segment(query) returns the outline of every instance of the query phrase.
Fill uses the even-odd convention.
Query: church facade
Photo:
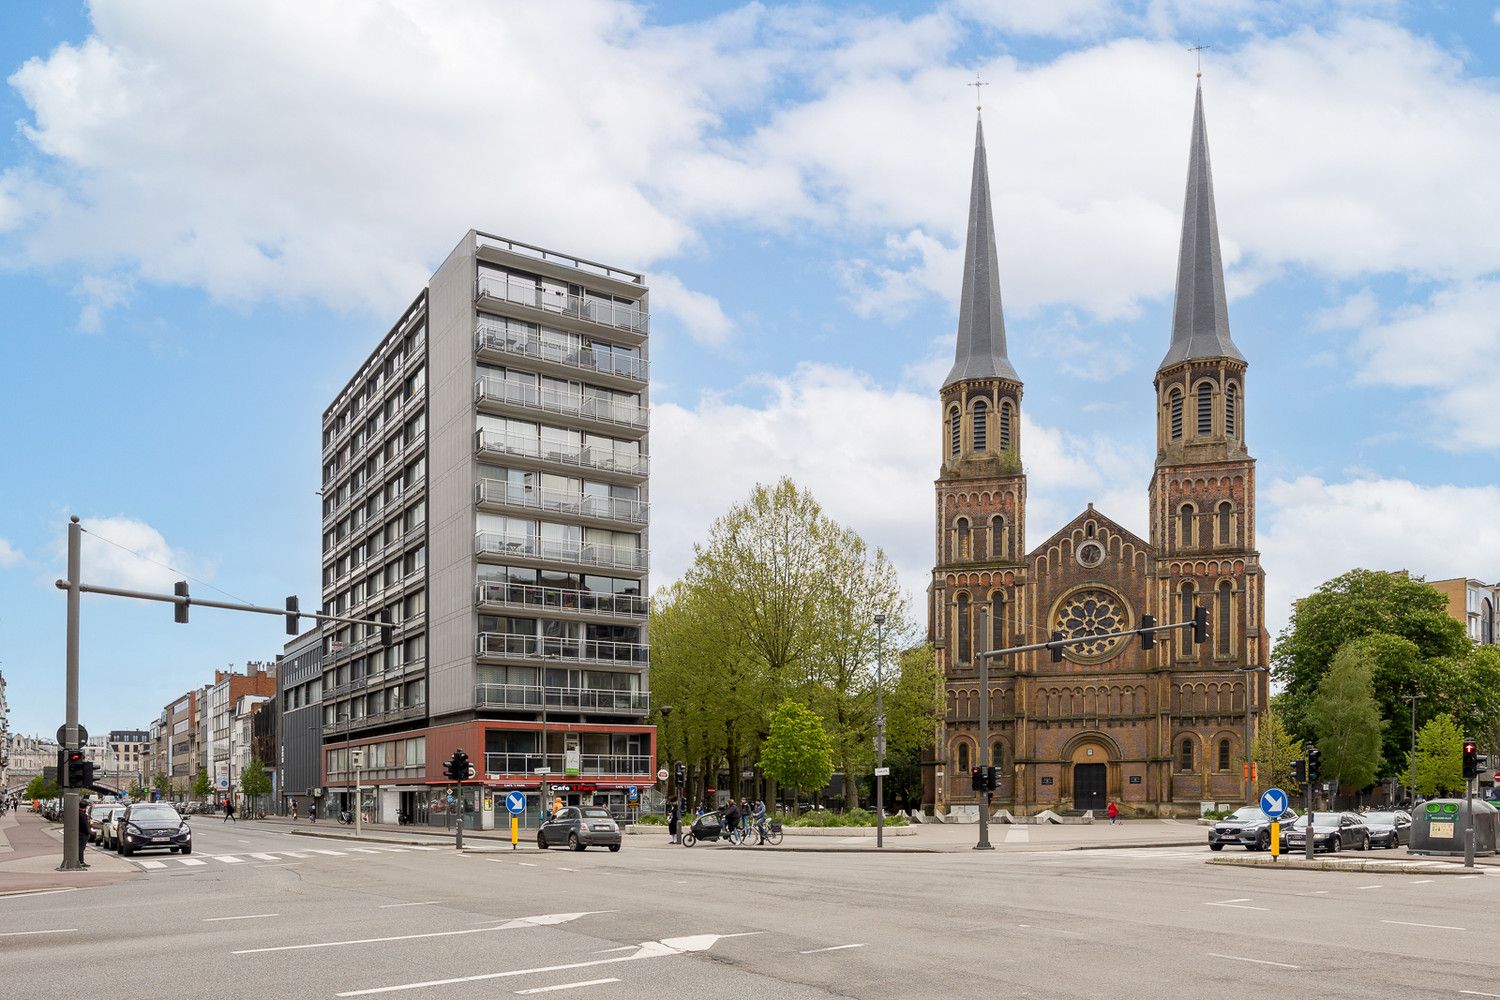
[[[1020,420],[1024,383],[1007,355],[982,120],[977,129],[955,364],[941,387],[941,469],[935,488],[935,565],[929,592],[929,629],[947,701],[925,782],[937,810],[974,810],[981,796],[972,790],[970,768],[995,765],[999,778],[992,805],[1019,813],[1103,808],[1112,800],[1128,815],[1198,815],[1201,802],[1246,802],[1258,794],[1245,763],[1256,717],[1268,698],[1263,576],[1255,541],[1255,464],[1245,446],[1247,364],[1230,335],[1200,85],[1196,96],[1170,344],[1154,378],[1157,457],[1148,484],[1149,537],[1141,538],[1091,505],[1036,546],[1027,548],[1025,453]],[[1160,624],[1189,621],[1200,605],[1210,611],[1209,641],[1195,645],[1188,629],[1159,634],[1154,649],[1143,649],[1139,636],[1104,638],[1107,633],[1137,628],[1148,614]],[[1099,640],[1067,647],[1060,663],[1046,650],[991,657],[988,692],[979,690],[978,653],[1048,641],[1054,633]],[[989,699],[988,740],[978,726],[980,698]]]

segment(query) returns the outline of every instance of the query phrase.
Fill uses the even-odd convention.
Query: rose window
[[[1057,610],[1053,628],[1069,638],[1102,637],[1092,642],[1070,644],[1065,651],[1070,657],[1082,659],[1099,658],[1107,654],[1120,642],[1120,638],[1104,638],[1110,633],[1117,632],[1130,626],[1129,616],[1123,602],[1116,594],[1100,589],[1092,588],[1078,591],[1068,596]]]

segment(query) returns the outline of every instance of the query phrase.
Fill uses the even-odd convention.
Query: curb
[[[358,843],[385,844],[399,846],[422,846],[439,847],[450,846],[428,840],[397,839],[365,836],[357,837],[335,833],[325,833],[302,830],[290,830],[290,835]]]
[[[1205,860],[1205,864],[1266,870],[1299,871],[1319,871],[1364,874],[1432,874],[1453,875],[1478,874],[1479,870],[1447,865],[1440,866],[1417,864],[1379,864],[1361,861],[1354,864],[1315,860],[1309,863],[1306,859],[1287,860],[1275,863],[1259,859],[1240,859],[1210,858]]]

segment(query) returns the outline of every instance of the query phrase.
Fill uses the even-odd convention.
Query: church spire
[[[983,129],[981,118],[977,125],[955,363],[944,382],[944,387],[963,380],[998,377],[1019,382],[1019,377],[1008,359],[1006,345]]]
[[[1191,360],[1217,358],[1244,361],[1230,334],[1202,95],[1200,82],[1197,88],[1183,218],[1171,344],[1158,370]]]

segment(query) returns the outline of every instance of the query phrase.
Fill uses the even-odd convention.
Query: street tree
[[[138,778],[133,780],[127,790],[127,794],[132,800],[137,801],[143,800],[147,795],[147,791]]]
[[[1320,683],[1308,711],[1308,719],[1324,757],[1324,770],[1342,785],[1362,789],[1374,783],[1382,762],[1381,737],[1385,725],[1375,698],[1370,665],[1356,640],[1341,648]]]
[[[1415,754],[1414,775],[1417,792],[1426,797],[1437,795],[1456,795],[1462,791],[1465,783],[1462,774],[1462,745],[1463,735],[1452,718],[1446,715],[1439,715],[1428,722],[1418,733]]]
[[[245,796],[250,800],[269,795],[272,789],[272,782],[265,769],[265,765],[258,756],[253,756],[241,774],[241,788]]]
[[[762,745],[759,765],[769,777],[792,791],[794,803],[799,790],[818,790],[827,784],[833,773],[832,748],[828,735],[819,716],[803,705],[787,698],[771,715],[768,735]]]
[[[22,794],[23,799],[34,800],[56,798],[60,796],[60,791],[56,781],[48,781],[43,775],[36,775],[29,782]]]
[[[161,799],[166,799],[170,796],[171,786],[171,778],[165,771],[157,771],[152,778],[152,787]]]
[[[930,644],[923,643],[903,650],[899,655],[894,686],[889,679],[885,704],[887,719],[887,765],[891,767],[891,774],[886,783],[890,802],[897,808],[911,808],[922,801],[922,763],[933,743],[935,728],[941,717],[943,704],[942,679]]]
[[[1300,792],[1301,786],[1293,778],[1293,763],[1303,757],[1303,748],[1287,731],[1274,700],[1261,716],[1252,745],[1252,756],[1256,765],[1262,787],[1278,787],[1289,792]]]
[[[191,795],[197,799],[207,799],[213,791],[213,784],[206,771],[200,769],[195,771],[191,786]]]

